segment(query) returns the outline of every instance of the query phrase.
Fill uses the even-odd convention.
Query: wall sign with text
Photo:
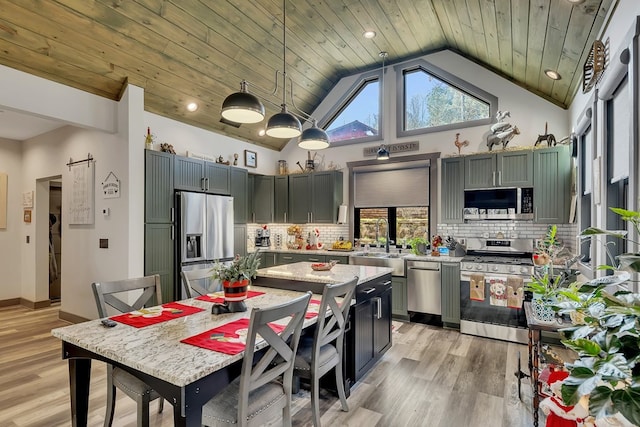
[[[389,152],[391,154],[410,152],[419,150],[419,143],[417,140],[412,142],[401,143],[391,144],[383,144]],[[368,157],[376,156],[378,149],[381,147],[379,146],[364,148],[363,151],[363,156]]]

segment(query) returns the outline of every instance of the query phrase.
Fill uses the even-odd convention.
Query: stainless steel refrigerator
[[[234,256],[234,238],[233,227],[234,223],[233,202],[233,197],[187,192],[178,192],[179,216],[179,247],[180,271],[204,268],[211,268],[216,260],[223,262],[232,260]],[[178,295],[184,296],[183,286],[180,279]],[[211,288],[210,284],[199,284],[206,287]]]

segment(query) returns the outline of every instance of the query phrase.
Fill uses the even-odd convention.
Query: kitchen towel
[[[202,295],[195,299],[214,303],[218,303],[222,304],[225,303],[225,300],[223,291],[218,292],[204,295]],[[264,294],[264,292],[252,291],[248,291],[247,298],[250,298],[262,295]]]
[[[113,320],[133,327],[140,328],[171,320],[199,312],[204,311],[204,309],[173,302],[154,307],[144,308],[132,312],[110,317]]]
[[[523,305],[524,289],[523,277],[513,276],[509,276],[507,279],[507,307],[517,309],[521,309]]]
[[[471,274],[470,279],[470,300],[483,301],[485,300],[485,279],[483,274]]]
[[[320,300],[310,299],[308,309],[305,315],[305,318],[308,319],[313,318],[317,316],[319,311],[319,307],[321,302]]]
[[[243,318],[212,329],[191,337],[181,340],[180,342],[207,349],[231,355],[237,354],[245,350],[249,324],[249,318]],[[268,324],[276,333],[280,333],[286,327],[284,325],[273,323]],[[263,340],[261,337],[256,337],[256,343]]]
[[[487,279],[490,285],[490,304],[496,306],[507,307],[507,293],[506,284],[507,280],[504,278],[492,277]]]

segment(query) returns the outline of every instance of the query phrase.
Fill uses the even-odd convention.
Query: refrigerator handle
[[[170,216],[171,222],[174,222],[175,208],[170,208]]]

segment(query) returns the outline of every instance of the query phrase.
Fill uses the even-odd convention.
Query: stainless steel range
[[[461,262],[461,299],[460,304],[461,318],[460,329],[462,333],[527,344],[526,320],[523,307],[525,285],[530,282],[533,271],[532,253],[533,249],[533,239],[489,239],[467,238],[467,254]]]

